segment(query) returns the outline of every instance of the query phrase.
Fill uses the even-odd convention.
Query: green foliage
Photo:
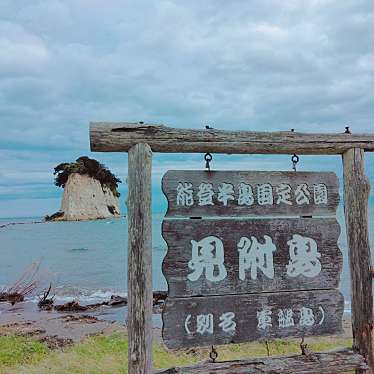
[[[78,158],[75,162],[69,163],[62,163],[58,165],[54,168],[55,181],[55,185],[60,187],[64,187],[68,180],[69,176],[73,173],[77,173],[83,175],[87,175],[94,178],[100,182],[102,186],[106,186],[109,187],[115,196],[119,196],[119,192],[117,191],[118,185],[122,181],[113,174],[110,171],[106,166],[100,163],[96,160],[90,158],[86,156],[83,156]]]
[[[22,364],[31,363],[35,363],[39,361],[43,358],[47,356],[49,350],[45,344],[39,342],[29,338],[14,336],[0,336],[0,368],[3,366],[12,366]]]

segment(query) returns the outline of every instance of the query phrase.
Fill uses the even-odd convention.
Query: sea
[[[127,296],[127,221],[126,217],[104,220],[72,222],[42,222],[42,217],[28,217],[24,218],[0,218],[0,289],[14,283],[33,262],[39,264],[38,276],[40,288],[46,288],[52,282],[56,303],[63,303],[77,298],[82,304],[101,302],[109,299],[112,294]],[[161,226],[164,214],[153,214],[152,234],[153,238],[153,290],[167,290],[167,284],[162,272],[162,262],[166,252],[166,245],[161,234]],[[344,264],[341,276],[340,288],[345,298],[345,312],[350,313],[350,277],[349,272],[346,236],[343,211],[340,206],[337,216],[342,229],[339,241],[339,246],[343,254]],[[374,239],[374,206],[369,206],[369,228],[371,243]],[[115,312],[108,312],[106,319],[123,319],[122,310]],[[31,295],[29,301],[37,303],[37,295]]]

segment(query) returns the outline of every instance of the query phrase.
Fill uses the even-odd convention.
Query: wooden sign
[[[364,151],[374,151],[374,136],[370,134],[351,134],[349,127],[337,134],[303,134],[292,131],[270,132],[223,131],[209,128],[203,130],[171,128],[161,125],[122,122],[118,123],[91,123],[90,128],[91,149],[95,151],[129,151],[129,195],[128,204],[129,258],[128,373],[152,374],[152,338],[151,225],[151,170],[152,152],[210,152],[230,154],[331,154],[342,155],[344,170],[344,198],[349,257],[352,285],[352,325],[354,349],[302,355],[297,354],[286,357],[273,357],[222,362],[202,363],[188,367],[164,369],[162,373],[180,372],[187,373],[229,373],[268,373],[279,372],[300,374],[311,373],[370,372],[374,371],[373,338],[373,299],[370,248],[367,219],[370,184],[365,173]],[[291,187],[291,203],[299,204],[306,197],[313,196],[308,208],[289,211],[271,206],[287,204],[279,193],[285,194],[289,202],[289,187],[261,187],[242,182],[251,186],[253,195],[248,186],[232,186],[233,195],[230,186],[213,187],[213,196],[210,187],[195,185],[181,177],[180,193],[178,208],[169,209],[168,217],[181,217],[202,216],[190,207],[198,201],[197,206],[202,206],[203,191],[207,190],[213,201],[228,206],[237,200],[237,205],[242,207],[236,214],[210,206],[208,216],[214,217],[263,216],[273,217],[281,214],[283,218],[293,216],[321,216],[334,215],[332,210],[321,209],[327,193],[327,205],[330,204],[331,190],[317,185],[326,183],[316,181],[315,187]],[[256,328],[263,326],[280,328],[269,337],[292,336],[291,328],[296,325],[305,327],[312,323],[322,327],[318,330],[309,329],[308,334],[324,334],[328,329],[321,314],[311,306],[313,317],[307,319],[301,316],[311,316],[312,312],[301,311],[301,307],[278,306],[274,304],[276,311],[271,310],[270,322],[267,313],[257,316]],[[261,303],[269,302],[270,293],[175,298],[169,297],[164,315],[165,338],[169,345],[176,347],[188,345],[182,338],[168,339],[172,333],[181,337],[180,332],[175,333],[176,325],[173,310],[182,307],[180,313],[189,308],[185,300],[194,299],[192,308],[202,307],[212,300],[217,309],[248,296],[256,299]],[[312,300],[316,304],[315,294],[324,292],[326,297],[319,303],[323,310],[327,310],[321,304],[331,305],[336,290],[309,290],[305,291],[284,291],[277,294],[278,300],[294,299],[295,294],[309,296],[304,300]],[[219,339],[219,327],[225,333],[233,327],[233,315],[213,315],[213,332],[215,336],[210,343],[231,342],[230,339]],[[193,319],[194,308],[186,322],[189,333],[206,333],[205,322],[211,320],[211,316]],[[340,320],[342,301],[337,300],[336,314],[327,312]],[[256,198],[258,206],[269,205],[255,213]],[[330,333],[338,331],[339,321],[335,327],[331,324]],[[291,183],[303,173],[293,173]],[[165,187],[173,191],[179,184],[169,187],[167,182]],[[198,339],[196,345],[208,344]],[[292,309],[285,316],[283,309]],[[243,340],[251,339],[243,333]],[[245,326],[241,325],[240,332],[245,330]],[[273,194],[273,204],[271,204],[271,190]],[[319,248],[322,257],[325,250]],[[253,300],[247,306],[250,311]],[[207,313],[201,309],[198,315]],[[205,177],[207,172],[199,172]],[[284,331],[285,321],[289,321]]]
[[[244,219],[240,220],[220,219],[193,220],[189,219],[165,220],[162,228],[163,236],[169,248],[163,263],[163,271],[169,286],[169,297],[198,296],[295,290],[338,288],[343,259],[337,243],[340,233],[340,227],[335,218],[318,219],[306,218],[299,219],[287,218],[283,219]]]
[[[327,291],[311,291],[271,293],[183,298],[172,298],[167,300],[163,317],[163,338],[165,343],[169,348],[173,348],[234,343],[268,339],[298,337],[317,335],[328,335],[342,332],[342,326],[341,321],[344,308],[344,300],[339,291],[335,290]]]
[[[264,339],[331,334],[341,332],[344,301],[338,290],[340,275],[342,268],[342,255],[337,243],[340,233],[340,228],[335,216],[339,198],[338,180],[334,173],[325,173],[205,171],[168,171],[163,178],[162,186],[169,203],[168,211],[162,227],[163,236],[169,248],[163,263],[163,271],[169,286],[169,295],[163,313],[163,337],[166,345],[172,348],[205,345],[233,343]]]
[[[167,171],[162,180],[162,189],[168,200],[168,206],[167,217],[220,216],[266,216],[285,215],[292,216],[315,215],[319,216],[334,215],[339,202],[338,177],[333,173],[299,172],[226,171]]]

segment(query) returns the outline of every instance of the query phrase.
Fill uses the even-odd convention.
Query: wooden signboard
[[[334,217],[339,200],[338,181],[335,173],[255,172],[244,172],[168,171],[163,179],[162,186],[169,203],[167,218],[163,223],[162,232],[168,246],[168,252],[163,263],[163,271],[169,286],[169,296],[163,312],[163,337],[166,345],[172,348],[250,341],[260,339],[330,334],[340,332],[344,301],[342,295],[337,291],[342,265],[342,255],[337,244],[341,228]],[[189,219],[198,215],[205,219]],[[306,216],[310,218],[295,218],[295,216]]]
[[[183,298],[171,298],[167,300],[163,317],[164,324],[163,329],[164,342],[170,348],[236,343],[259,340],[333,334],[342,332],[341,320],[344,308],[343,296],[336,289],[326,291],[310,291],[254,294]]]
[[[309,215],[318,216],[335,215],[339,200],[338,177],[333,173],[299,172],[224,171],[182,171],[168,171],[164,176],[162,182],[162,188],[168,200],[168,209],[166,217],[220,216],[274,216],[278,215],[299,216]]]
[[[129,312],[128,317],[129,342],[128,349],[128,374],[152,374],[152,292],[151,271],[152,267],[151,222],[151,168],[152,152],[248,154],[299,154],[342,155],[344,171],[344,200],[351,281],[353,348],[333,352],[296,354],[288,356],[206,363],[180,368],[164,369],[160,373],[269,373],[279,372],[301,374],[338,373],[343,372],[374,373],[373,334],[373,274],[368,231],[368,198],[370,194],[370,184],[365,172],[365,152],[374,151],[374,134],[352,134],[348,126],[339,133],[307,134],[293,131],[269,132],[230,131],[209,128],[202,130],[173,128],[155,124],[116,122],[90,123],[91,151],[129,152],[128,245],[129,262],[128,279]],[[197,345],[216,344],[249,339],[297,336],[296,330],[301,331],[299,336],[339,332],[342,299],[333,283],[320,282],[326,289],[302,289],[308,285],[304,280],[305,274],[298,276],[300,289],[264,291],[271,283],[257,271],[259,286],[252,281],[252,260],[248,249],[250,269],[245,272],[246,279],[236,285],[237,293],[223,295],[217,287],[217,295],[194,296],[183,291],[197,288],[186,281],[187,287],[180,287],[184,282],[173,272],[167,275],[175,293],[182,292],[182,297],[169,296],[164,313],[164,338],[169,346],[178,347],[188,346],[195,339]],[[167,220],[176,222],[176,217],[233,218],[283,218],[313,216],[312,228],[317,217],[334,216],[339,197],[336,176],[326,173],[306,173],[262,172],[247,172],[211,172],[171,171],[164,177],[163,187],[169,201]],[[243,325],[242,304],[246,305],[249,312],[253,313],[253,305],[260,305],[259,311],[271,305],[271,316],[252,314],[255,320]],[[323,260],[327,253],[322,242],[316,241],[322,275],[326,264]],[[224,261],[228,263],[228,280],[236,270],[233,261],[224,254]],[[225,338],[220,337],[220,328],[226,335],[233,327],[233,319],[240,331]],[[185,260],[172,262],[169,255],[170,268],[184,269]],[[278,247],[274,257],[274,268],[278,266]],[[243,293],[237,287],[241,284],[250,291]],[[265,238],[255,238],[259,244],[266,244]],[[200,338],[201,333],[212,335],[207,340]],[[287,278],[278,277],[279,282],[285,286]],[[173,235],[170,229],[169,245],[173,243]],[[192,242],[186,251],[192,255]],[[328,228],[337,223],[325,222]],[[332,300],[336,301],[335,314],[333,310]],[[268,332],[263,334],[261,326],[266,327]],[[268,236],[275,241],[275,232]],[[280,304],[288,299],[292,304]],[[188,338],[183,337],[187,326]],[[213,314],[210,305],[218,312]],[[195,262],[191,271],[196,272]],[[213,334],[208,333],[213,326]],[[251,291],[257,286],[258,291]]]
[[[193,220],[189,219],[173,220],[164,220],[162,230],[163,236],[168,245],[168,251],[163,262],[163,273],[168,281],[169,297],[198,296],[295,290],[338,288],[343,259],[337,243],[341,229],[335,218],[316,219],[310,218],[285,218],[283,219],[244,219],[240,220],[218,219]]]

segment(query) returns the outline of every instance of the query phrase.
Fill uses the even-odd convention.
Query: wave
[[[80,288],[64,286],[58,286],[52,292],[55,296],[55,302],[61,304],[75,300],[79,300],[80,303],[84,305],[85,304],[97,303],[109,300],[112,295],[117,295],[123,297],[127,297],[127,292],[109,289],[92,289]],[[344,305],[344,314],[351,314],[351,301],[346,299],[345,298]],[[26,299],[29,301],[36,302],[39,300],[37,296],[34,296]],[[1,284],[0,289],[1,291]]]
[[[59,286],[52,290],[51,294],[54,295],[55,301],[57,303],[64,303],[69,302],[74,300],[78,300],[82,304],[98,303],[104,301],[106,301],[110,299],[112,295],[117,295],[123,297],[127,297],[127,292],[123,292],[115,290],[105,289],[91,289],[79,288],[63,286]],[[38,296],[34,296],[27,299],[33,302],[38,302],[39,300]]]

